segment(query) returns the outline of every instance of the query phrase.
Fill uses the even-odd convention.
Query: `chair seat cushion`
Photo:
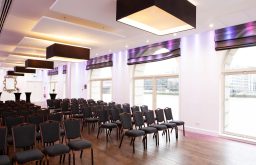
[[[73,114],[72,117],[75,118],[83,118],[83,114]]]
[[[167,126],[158,124],[154,125],[151,126],[155,128],[158,130],[163,130],[167,129]]]
[[[85,140],[81,139],[76,139],[78,140],[73,140],[68,143],[68,146],[73,150],[81,150],[87,148],[91,148],[92,145],[90,141]]]
[[[173,128],[177,126],[175,123],[163,123],[160,125],[164,125],[168,127],[166,128]]]
[[[184,121],[180,121],[176,120],[178,121],[175,120],[174,121],[170,121],[170,123],[175,123],[177,125],[184,125],[186,123]]]
[[[69,150],[69,147],[63,144],[55,144],[55,145],[47,147],[43,150],[44,153],[50,156],[55,156],[64,154],[69,152],[70,148]]]
[[[85,122],[98,122],[98,118],[85,118],[85,120],[84,118]]]
[[[29,150],[16,153],[14,157],[15,160],[20,164],[21,164],[32,161],[38,160],[42,160],[44,156],[44,155],[41,151],[37,149],[32,149],[34,150]]]
[[[114,122],[118,125],[122,125],[121,121],[119,120],[118,120]]]
[[[145,132],[146,134],[151,133],[156,133],[157,131],[157,129],[153,127],[144,127],[139,130],[141,130]]]
[[[145,135],[145,132],[141,130],[129,130],[125,132],[125,135],[133,137],[137,137]]]
[[[11,165],[11,162],[8,156],[6,155],[0,155],[0,165]]]
[[[116,128],[117,126],[117,124],[115,123],[107,123],[103,124],[99,127],[104,128]]]

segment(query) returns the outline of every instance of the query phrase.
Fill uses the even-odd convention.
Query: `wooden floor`
[[[135,145],[136,147],[135,154],[132,153],[132,146],[129,145],[130,140],[126,137],[120,150],[118,147],[119,143],[116,139],[115,133],[112,136],[112,140],[107,145],[104,132],[101,134],[99,139],[96,138],[96,134],[97,130],[96,130],[88,136],[87,130],[83,132],[85,138],[89,140],[93,143],[94,153],[94,164],[97,165],[164,165],[256,165],[256,146],[252,145],[228,140],[219,138],[196,134],[187,132],[186,137],[182,137],[182,132],[180,132],[180,136],[177,142],[173,132],[170,143],[166,143],[164,136],[160,136],[160,143],[159,147],[155,147],[155,142],[150,135],[148,139],[148,148],[145,152],[140,138],[136,139]],[[76,156],[76,165],[82,165],[91,164],[90,157],[90,150],[85,151],[82,159],[79,158],[79,152]],[[50,165],[58,164],[58,158],[52,158]],[[68,164],[67,158],[64,164]]]

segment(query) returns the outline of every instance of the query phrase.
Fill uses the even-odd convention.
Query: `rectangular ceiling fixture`
[[[46,59],[54,60],[59,61],[65,61],[76,62],[80,62],[91,59],[90,58],[90,49],[86,48],[78,47],[68,45],[58,44],[56,43],[52,45],[48,47],[47,46],[46,53]]]
[[[17,73],[13,71],[7,71],[7,75],[12,76],[23,76],[25,75],[21,73]]]
[[[19,66],[15,66],[14,69],[15,72],[18,73],[36,73],[36,70],[34,69],[27,69],[24,67]]]
[[[116,20],[118,21],[135,27],[158,35],[164,35],[192,29],[196,28],[196,6],[186,0],[117,0]]]
[[[25,61],[25,68],[30,68],[39,69],[37,68],[46,69],[53,69],[54,67],[54,62],[50,61],[34,60],[29,59]]]

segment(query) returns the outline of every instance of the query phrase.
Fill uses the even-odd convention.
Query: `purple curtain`
[[[58,67],[57,67],[53,69],[48,71],[48,76],[57,75],[58,75]]]
[[[252,46],[256,46],[256,21],[252,22],[249,22],[247,23],[234,26],[228,27],[221,29],[215,30],[215,49],[218,50],[223,50],[237,48]]]
[[[86,70],[95,69],[106,67],[114,66],[113,65],[112,58],[113,54],[110,54],[106,55],[98,57],[93,58],[87,61]]]
[[[180,39],[173,39],[175,40],[171,40],[153,44],[136,48],[128,50],[128,59],[127,64],[130,65],[138,64],[143,63],[154,62],[168,59],[181,56],[180,55]],[[169,50],[167,53],[163,53],[154,55],[149,54],[144,56],[143,53],[150,51],[150,49],[154,49],[155,48],[164,48]]]

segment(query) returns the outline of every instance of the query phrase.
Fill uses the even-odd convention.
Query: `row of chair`
[[[80,158],[82,158],[82,154],[84,149],[91,148],[91,161],[93,165],[93,150],[91,142],[83,139],[80,131],[81,125],[79,120],[73,119],[69,119],[64,121],[64,126],[66,141],[66,145],[61,143],[60,136],[60,124],[55,121],[48,121],[40,124],[40,130],[41,138],[43,149],[35,148],[36,140],[36,125],[27,123],[23,123],[16,126],[12,128],[12,132],[14,151],[14,155],[12,160],[17,164],[23,164],[29,162],[40,162],[40,165],[43,160],[46,160],[47,165],[49,165],[49,157],[60,156],[60,163],[65,161],[65,155],[68,154],[69,156],[69,165],[71,161],[71,152],[73,156],[73,164],[75,164],[75,151],[81,151]],[[1,139],[0,144],[0,148],[3,152],[3,154],[7,154],[6,148],[7,144],[7,127],[0,127],[0,135]],[[11,164],[11,161],[7,155],[0,155],[0,165],[6,165]],[[19,148],[23,150],[18,152]]]

